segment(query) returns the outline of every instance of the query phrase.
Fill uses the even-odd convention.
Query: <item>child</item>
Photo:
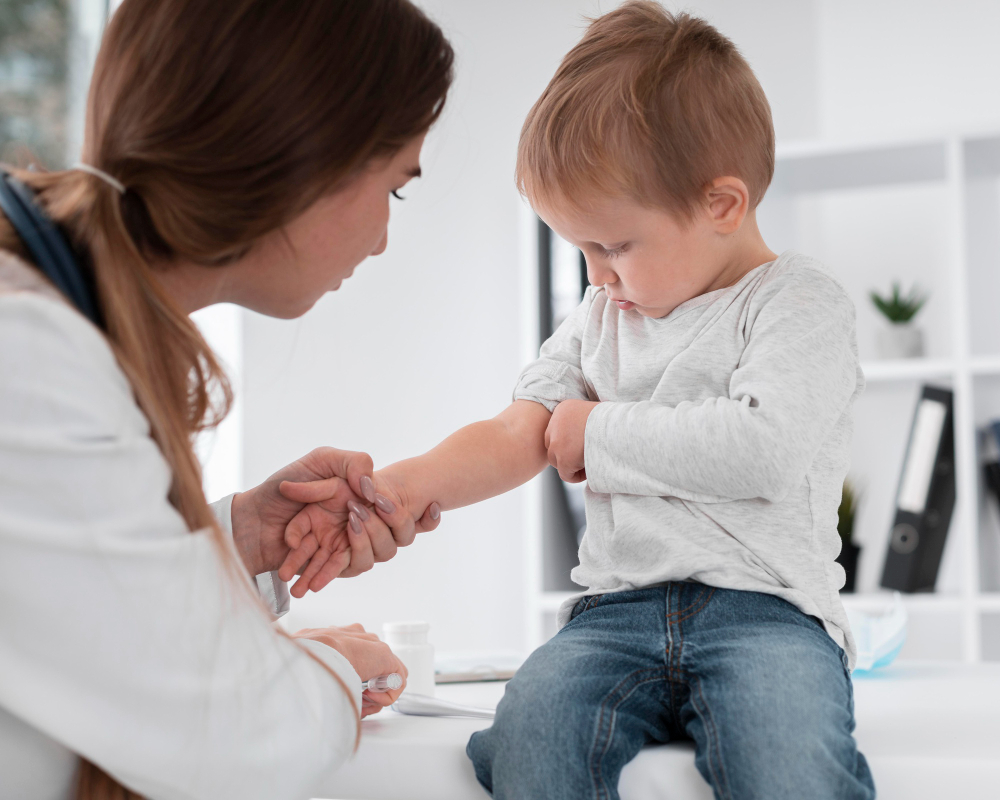
[[[697,767],[719,798],[871,798],[875,790],[865,759],[855,748],[850,666],[855,649],[838,592],[844,581],[835,521],[852,438],[852,404],[862,389],[851,299],[815,260],[790,252],[776,257],[763,242],[754,215],[774,172],[774,135],[768,103],[750,68],[731,42],[702,20],[668,13],[653,2],[630,2],[596,20],[563,63],[524,124],[518,155],[518,185],[550,228],[585,252],[591,288],[518,380],[513,404],[496,418],[463,428],[427,454],[376,472],[380,515],[390,508],[420,519],[433,500],[444,510],[472,503],[521,485],[551,462],[566,481],[586,481],[587,529],[572,578],[589,589],[560,610],[561,631],[531,656],[509,684],[492,728],[474,735],[467,749],[481,783],[496,798],[616,798],[620,770],[646,743],[694,739]]]

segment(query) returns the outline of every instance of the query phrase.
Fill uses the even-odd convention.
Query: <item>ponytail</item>
[[[440,115],[452,78],[453,51],[440,29],[408,0],[124,0],[108,24],[95,66],[88,102],[83,160],[124,185],[124,195],[93,174],[77,170],[49,172],[10,170],[36,192],[38,202],[64,231],[85,268],[91,271],[108,341],[150,425],[151,434],[173,474],[169,497],[191,531],[209,529],[232,576],[239,572],[204,495],[192,437],[220,422],[231,406],[232,391],[222,368],[196,326],[163,288],[156,275],[178,258],[209,267],[229,263],[246,254],[260,238],[286,225],[322,197],[337,189],[374,158],[389,156],[426,131]],[[77,800],[131,800],[138,797],[85,760],[78,775]],[[0,216],[0,247],[31,261],[8,221]],[[360,710],[343,679],[303,647],[344,689],[358,718],[355,748],[360,735]]]

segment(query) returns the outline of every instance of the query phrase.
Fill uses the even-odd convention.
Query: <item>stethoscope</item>
[[[0,171],[0,207],[32,257],[35,264],[84,316],[103,329],[103,320],[96,300],[91,276],[83,269],[64,236],[55,224],[36,202],[34,191],[9,173]]]

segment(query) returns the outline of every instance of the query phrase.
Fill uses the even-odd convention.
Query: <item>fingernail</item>
[[[351,528],[354,533],[360,535],[362,532],[362,528],[361,523],[356,514],[352,512],[349,515],[349,523]]]
[[[439,520],[441,512],[440,507],[438,503],[435,502],[431,504],[429,511],[432,520]]]
[[[380,494],[376,494],[374,500],[375,505],[385,513],[390,514],[394,513],[396,509],[395,505],[385,497]]]
[[[376,502],[376,495],[372,479],[368,476],[363,476],[360,480],[360,485],[362,494],[368,502]]]
[[[358,516],[363,521],[367,521],[369,518],[369,513],[365,507],[353,500],[349,500],[347,503],[349,510]]]

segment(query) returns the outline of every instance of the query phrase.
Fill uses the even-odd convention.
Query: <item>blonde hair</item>
[[[127,188],[123,195],[88,172],[10,170],[37,193],[38,201],[64,230],[94,284],[108,342],[128,378],[173,478],[168,497],[192,531],[210,529],[229,569],[237,569],[203,493],[200,468],[191,437],[223,419],[233,398],[226,376],[196,326],[163,289],[154,272],[178,257],[210,267],[238,260],[263,236],[281,228],[326,194],[336,190],[373,159],[391,155],[427,130],[440,114],[452,79],[453,51],[440,29],[408,0],[286,0],[126,0],[111,18],[98,56],[89,95],[83,161],[113,176]],[[77,781],[77,798],[135,797],[92,763],[83,762]],[[31,260],[9,222],[0,215],[0,247]],[[306,650],[346,691],[360,718],[353,695],[337,674]]]
[[[530,199],[561,199],[580,206],[593,193],[629,197],[646,206],[663,208],[690,219],[714,178],[736,176],[747,184],[752,209],[761,201],[773,175],[775,142],[770,107],[758,80],[734,44],[708,23],[684,13],[674,14],[647,0],[634,0],[592,21],[581,41],[569,52],[523,124],[517,158],[516,177],[518,189]]]

